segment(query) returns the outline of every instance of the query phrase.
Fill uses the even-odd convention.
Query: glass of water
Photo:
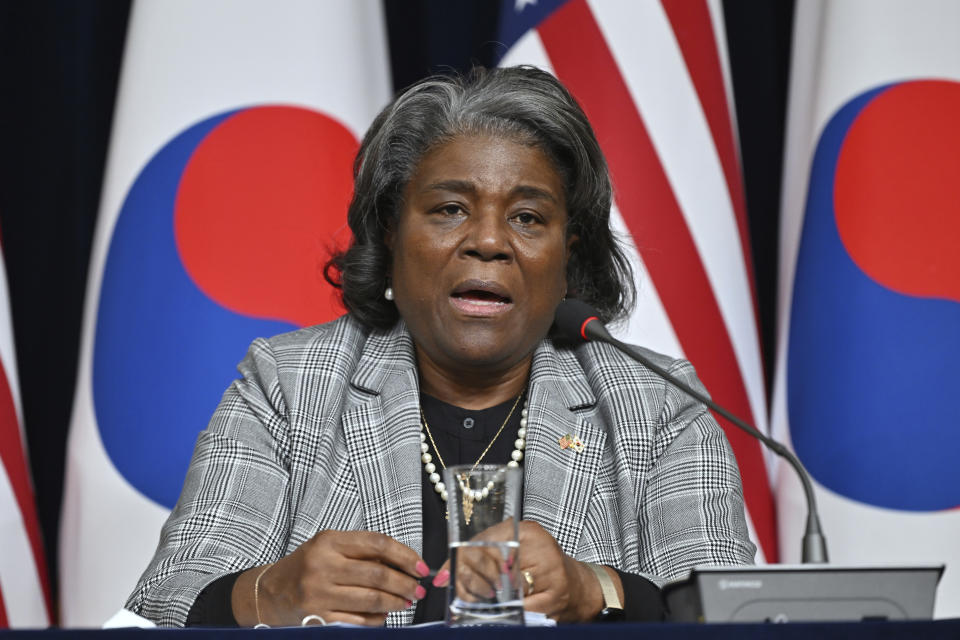
[[[523,625],[522,593],[517,555],[518,549],[518,526],[522,478],[521,469],[498,465],[460,465],[444,469],[444,481],[448,494],[448,534],[451,574],[448,592],[447,624],[453,626],[492,625]]]

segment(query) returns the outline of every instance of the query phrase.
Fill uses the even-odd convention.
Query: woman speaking
[[[519,562],[526,589],[524,607],[560,621],[588,621],[611,609],[611,584],[627,619],[659,619],[664,615],[657,585],[698,565],[750,564],[755,554],[746,527],[738,469],[723,432],[705,408],[605,344],[563,346],[549,338],[555,309],[566,295],[595,305],[604,321],[620,319],[633,305],[631,269],[610,228],[611,186],[604,158],[584,113],[557,79],[532,67],[476,71],[468,78],[432,77],[409,88],[382,111],[366,134],[355,162],[355,192],[347,215],[354,243],[328,265],[328,278],[339,288],[348,313],[335,321],[253,343],[205,431],[199,437],[181,497],[163,529],[157,551],[126,606],[161,625],[296,625],[313,618],[367,625],[400,625],[443,618],[447,583],[444,466],[512,462],[524,467]],[[702,389],[689,363],[651,354],[665,369]]]

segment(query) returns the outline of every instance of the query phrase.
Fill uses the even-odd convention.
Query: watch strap
[[[600,585],[604,600],[604,609],[623,609],[623,607],[612,579],[605,568],[600,565],[588,562],[584,563],[590,567],[597,579]]]

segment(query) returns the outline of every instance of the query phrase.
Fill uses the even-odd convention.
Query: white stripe
[[[0,550],[0,586],[10,627],[41,627],[49,624],[45,607],[42,587],[22,515],[13,490],[6,468],[0,465]]]
[[[717,301],[740,368],[754,420],[761,430],[766,429],[766,406],[758,335],[742,245],[725,179],[709,128],[669,22],[660,4],[651,2],[590,2],[591,6],[633,99],[643,118],[696,245]]]
[[[637,306],[624,325],[614,327],[614,334],[620,339],[631,344],[639,344],[664,354],[677,358],[685,358],[685,355],[657,291],[655,283],[649,274],[618,208],[614,205],[611,211],[611,225],[624,243],[627,255],[633,267],[636,281],[637,295]]]

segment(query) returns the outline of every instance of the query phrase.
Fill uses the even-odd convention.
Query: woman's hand
[[[519,539],[520,545],[519,558],[521,581],[525,589],[529,587],[524,574],[528,574],[533,581],[533,589],[524,597],[524,610],[540,612],[560,622],[581,622],[593,620],[603,608],[604,600],[599,581],[588,566],[565,554],[550,534],[538,523],[531,521],[520,521],[519,526]],[[622,588],[618,576],[614,582],[622,597]]]
[[[260,621],[272,626],[297,626],[308,615],[319,615],[326,621],[375,626],[383,625],[387,612],[403,610],[426,593],[417,580],[429,574],[429,568],[415,551],[384,534],[364,531],[329,531],[321,531],[294,552],[271,566],[261,577],[256,602],[254,598],[254,587],[256,579],[266,567],[257,567],[243,573],[233,587],[232,602],[235,617],[241,626],[252,626],[258,623],[256,607],[259,601]]]
[[[588,566],[563,553],[556,541],[541,525],[532,521],[521,521],[518,526],[520,548],[518,553],[520,585],[525,591],[524,610],[541,612],[560,622],[592,621],[604,606],[602,590],[596,577]],[[467,600],[471,593],[479,598],[490,596],[489,592],[499,577],[499,568],[495,557],[487,557],[477,548],[477,553],[461,566],[458,577],[458,593]],[[449,577],[445,570],[449,569],[449,561],[441,568],[434,585],[445,586]],[[496,540],[500,524],[478,536]],[[608,570],[623,602],[622,586],[616,573]],[[532,591],[524,574],[529,575],[533,582]]]

